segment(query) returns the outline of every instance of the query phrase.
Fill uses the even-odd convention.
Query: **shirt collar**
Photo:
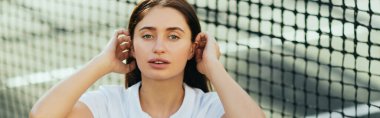
[[[171,118],[183,118],[191,116],[191,114],[193,111],[195,100],[195,91],[191,87],[184,83],[183,85],[185,90],[185,92],[184,99],[178,111],[172,115],[171,114]],[[141,82],[139,82],[127,89],[131,90],[130,94],[127,96],[131,96],[130,100],[128,105],[133,105],[130,110],[133,111],[130,113],[135,114],[142,114],[138,116],[143,117],[151,117],[147,113],[143,111],[140,103],[139,94],[139,89],[141,85]]]

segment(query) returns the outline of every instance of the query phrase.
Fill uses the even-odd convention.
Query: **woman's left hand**
[[[206,75],[212,84],[214,89],[218,94],[218,96],[222,102],[225,113],[223,116],[224,117],[242,118],[251,117],[265,118],[265,115],[258,104],[254,102],[250,96],[234,80],[228,73],[224,68],[222,63],[218,60],[220,56],[220,50],[218,44],[214,38],[210,36],[205,33],[199,33],[196,39],[196,49],[195,53],[197,64],[197,68],[199,72]]]
[[[196,45],[195,48],[195,53],[197,64],[197,68],[199,72],[206,75],[207,77],[209,74],[209,72],[207,67],[212,67],[215,62],[218,62],[219,64],[220,50],[218,44],[215,39],[215,38],[210,36],[207,34],[203,32],[202,32],[198,34],[195,40]]]

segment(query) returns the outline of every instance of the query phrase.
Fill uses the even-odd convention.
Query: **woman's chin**
[[[155,80],[167,80],[174,77],[172,76],[174,75],[170,75],[173,73],[159,72],[153,72],[146,75],[150,75],[145,77],[147,77],[147,78]]]

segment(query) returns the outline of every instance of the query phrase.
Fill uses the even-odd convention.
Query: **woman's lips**
[[[163,69],[167,67],[170,63],[168,60],[161,58],[155,58],[148,60],[149,65],[153,68],[156,69]]]

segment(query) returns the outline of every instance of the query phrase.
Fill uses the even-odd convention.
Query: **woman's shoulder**
[[[102,93],[114,94],[118,94],[125,91],[126,89],[126,88],[120,85],[101,85],[97,91],[104,92]]]
[[[121,93],[125,92],[125,88],[123,86],[117,85],[100,85],[98,89],[91,91],[89,91],[82,95],[82,97],[84,96],[88,96],[102,98],[102,97],[105,98],[110,99],[120,97]]]
[[[197,97],[200,99],[206,99],[204,100],[213,99],[219,99],[219,97],[217,93],[212,91],[210,92],[204,92],[200,89],[198,88],[194,88],[187,85],[185,86],[189,89],[187,90],[190,90],[190,93],[192,93]]]
[[[114,102],[118,102],[122,100],[123,94],[125,94],[126,89],[122,86],[118,85],[100,85],[98,89],[93,91],[89,91],[82,95],[80,99],[80,101],[87,103],[95,104],[96,103],[100,103],[104,102],[105,103]]]
[[[190,106],[194,109],[193,114],[197,114],[194,116],[201,117],[222,117],[220,116],[224,114],[224,109],[217,92],[203,92],[201,89],[189,87],[190,92],[186,94],[193,96],[193,100],[189,100],[188,103],[189,101],[191,105]]]
[[[129,90],[130,88],[126,89],[124,86],[118,85],[101,85],[97,90],[93,91],[86,92],[79,100],[80,101],[87,105],[87,106],[96,118],[97,117],[124,117],[126,112],[125,109],[127,109],[127,105],[128,99],[131,99],[131,92],[133,92]]]
[[[206,105],[210,105],[221,104],[219,97],[217,93],[218,92],[204,92],[200,89],[199,88],[195,88],[188,86],[187,85],[187,89],[189,90],[185,91],[189,93],[185,95],[194,96],[194,100],[196,100],[193,102],[196,102],[200,104],[202,106]]]

